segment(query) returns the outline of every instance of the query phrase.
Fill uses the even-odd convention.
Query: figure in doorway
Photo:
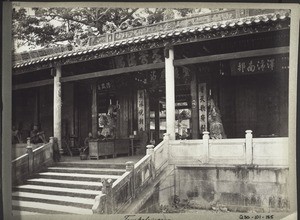
[[[38,125],[34,125],[33,128],[34,129],[30,131],[30,140],[33,144],[42,143],[46,143],[46,139],[45,136],[44,131],[41,130]]]
[[[92,134],[90,131],[88,134],[88,138],[87,136],[84,141],[84,145],[81,149],[81,154],[86,154],[87,156],[89,148],[89,143],[93,138]]]
[[[12,144],[22,143],[21,135],[19,131],[19,129],[18,129],[14,126],[12,126]]]
[[[210,137],[213,139],[223,139],[227,138],[224,130],[222,122],[221,117],[220,111],[215,104],[213,99],[209,97],[208,104],[209,109],[208,114],[208,120],[210,132]]]

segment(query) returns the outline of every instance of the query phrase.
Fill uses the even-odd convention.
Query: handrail
[[[223,139],[210,139],[209,132],[204,132],[203,139],[201,140],[173,140],[169,141],[170,148],[169,149],[169,164],[174,164],[184,166],[193,165],[199,165],[203,166],[216,165],[229,166],[234,165],[257,166],[288,166],[288,151],[285,150],[289,139],[285,137],[253,138],[251,130],[246,130],[245,138]],[[182,145],[190,145],[183,148]]]
[[[26,153],[22,155],[17,158],[16,157],[13,161],[12,159],[12,163],[18,162],[19,161],[29,155],[27,154],[29,153]]]
[[[147,187],[162,171],[166,166],[164,166],[168,161],[168,135],[165,135],[164,140],[155,147],[155,149],[153,145],[147,145],[147,154],[142,158],[135,164],[132,162],[126,162],[126,172],[118,179],[112,184],[110,179],[103,182],[102,191],[95,199],[94,205],[92,209],[94,213],[105,213],[109,214],[114,213],[120,213],[124,211],[135,197]]]
[[[53,138],[50,138],[50,142],[47,143],[33,150],[33,148],[30,143],[30,141],[27,142],[27,148],[26,146],[27,153],[24,154],[13,160],[12,161],[12,175],[13,185],[17,185],[22,183],[36,172],[38,172],[45,167],[49,166],[53,161]]]
[[[96,197],[96,201],[93,207],[93,213],[122,213],[129,207],[130,203],[148,187],[153,181],[157,181],[160,176],[168,165],[172,164],[192,166],[196,165],[209,166],[278,166],[284,167],[287,163],[287,156],[280,153],[288,142],[288,138],[271,138],[257,139],[252,137],[252,130],[246,130],[245,138],[231,139],[224,139],[220,140],[210,139],[209,132],[204,132],[203,140],[169,140],[169,136],[166,134],[163,141],[159,143],[155,148],[153,145],[147,145],[147,154],[135,164],[132,162],[126,162],[126,172],[117,180],[113,184],[110,180],[104,184],[100,195]],[[190,147],[179,147],[183,144],[190,144]],[[272,147],[274,152],[270,153]]]

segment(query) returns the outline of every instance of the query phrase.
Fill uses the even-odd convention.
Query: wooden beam
[[[233,59],[237,59],[249,57],[263,56],[280,54],[289,53],[289,46],[285,47],[280,47],[274,48],[262,49],[246,51],[236,52],[230,53],[220,54],[205,56],[189,58],[182,59],[176,60],[174,62],[174,66],[178,66],[194,64],[200,63],[217,61]]]
[[[281,54],[289,53],[289,46],[285,46],[287,47],[282,47],[263,49],[254,50],[237,52],[205,56],[189,58],[174,60],[174,66],[179,66],[195,64],[199,63],[219,61],[224,60],[244,58],[248,57],[263,56]],[[148,64],[122,68],[101,71],[65,77],[61,77],[61,82],[69,82],[82,80],[95,78],[105,76],[115,75],[125,73],[142,71],[149,70],[157,69],[161,69],[165,67],[165,63],[163,61],[162,63]],[[14,85],[13,90],[29,88],[53,84],[53,78],[48,80],[43,80],[29,83]]]
[[[29,88],[38,87],[42,86],[49,85],[53,84],[54,80],[52,79],[48,79],[46,80],[36,81],[28,83],[13,85],[12,89],[14,90],[25,89]]]
[[[164,62],[160,63],[159,63],[140,65],[131,67],[127,67],[115,69],[100,71],[95,72],[91,73],[83,74],[72,76],[62,78],[62,82],[66,82],[82,80],[100,77],[107,76],[115,75],[125,73],[143,71],[148,70],[159,69],[164,68]]]

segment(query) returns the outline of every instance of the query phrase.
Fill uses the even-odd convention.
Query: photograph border
[[[13,3],[23,7],[49,7],[51,6],[74,7],[74,2],[66,2],[62,3],[56,2],[3,2],[3,26],[2,37],[3,41],[2,64],[2,101],[3,105],[2,116],[2,186],[4,219],[71,219],[126,219],[130,220],[137,219],[145,219],[149,216],[148,220],[165,219],[181,219],[183,218],[194,219],[207,216],[207,214],[153,214],[118,215],[94,215],[90,216],[80,215],[64,215],[20,216],[11,217],[11,157],[7,155],[11,155],[11,113],[12,105],[11,101],[12,81],[11,76],[12,72],[11,47],[11,35],[6,33],[11,33],[11,11]],[[289,115],[288,119],[289,155],[289,173],[293,178],[289,186],[297,192],[296,179],[296,128],[297,84],[298,53],[299,45],[299,20],[300,8],[298,4],[294,4],[242,3],[201,3],[189,2],[188,7],[209,8],[246,8],[291,9],[290,49],[289,56],[290,60],[289,83]],[[117,2],[76,2],[76,6],[118,7],[170,7],[173,2],[163,3],[153,3],[127,2],[123,3]],[[234,213],[220,213],[218,214],[208,215],[210,218],[233,219],[239,219],[238,215]],[[291,201],[291,214],[296,212],[297,208],[296,193],[290,195]],[[285,217],[287,214],[274,213],[274,219]],[[187,3],[182,3],[176,2],[176,8],[182,7],[187,8]]]

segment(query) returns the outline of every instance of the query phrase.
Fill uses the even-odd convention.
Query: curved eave
[[[181,30],[177,30],[164,33],[157,33],[149,35],[137,37],[121,41],[94,46],[91,48],[86,48],[81,50],[65,52],[59,55],[55,54],[42,58],[31,60],[13,65],[13,69],[21,68],[24,67],[44,62],[54,61],[70,57],[79,56],[114,48],[117,49],[126,46],[153,41],[164,39],[168,39],[176,37],[183,37],[191,35],[200,34],[207,32],[214,31],[219,31],[246,26],[257,25],[264,23],[272,23],[289,19],[290,15],[288,14],[282,16],[275,14],[277,15],[271,15],[259,16],[247,18],[240,20],[229,21],[216,24],[210,23],[212,24],[203,25],[199,27],[194,27],[186,29]]]

